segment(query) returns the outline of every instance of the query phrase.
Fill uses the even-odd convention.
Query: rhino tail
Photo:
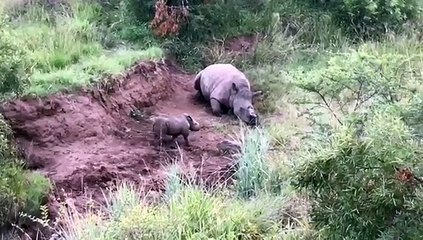
[[[196,76],[194,80],[194,88],[198,91],[200,91],[201,88],[200,83],[202,71],[200,71]]]

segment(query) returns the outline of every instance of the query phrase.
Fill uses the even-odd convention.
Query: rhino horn
[[[253,92],[253,98],[259,96],[263,95],[263,91],[257,91]]]

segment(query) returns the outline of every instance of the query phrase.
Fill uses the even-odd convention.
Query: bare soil
[[[227,115],[221,118],[212,115],[209,106],[196,100],[193,84],[194,75],[185,73],[168,63],[138,62],[130,69],[120,76],[110,77],[94,88],[84,89],[75,93],[60,93],[44,98],[26,98],[4,103],[0,110],[11,125],[18,145],[21,150],[29,168],[42,173],[50,178],[55,185],[55,197],[50,197],[50,209],[53,218],[56,214],[58,203],[71,200],[78,209],[84,210],[90,200],[104,202],[104,197],[102,191],[116,181],[128,180],[143,186],[146,190],[159,192],[163,190],[163,184],[166,177],[166,166],[176,161],[187,171],[194,170],[198,179],[209,185],[228,180],[233,173],[232,160],[218,152],[217,144],[225,139],[225,135],[214,127],[219,121],[228,125],[238,123]],[[153,142],[151,115],[170,114],[181,114],[188,113],[203,125],[200,131],[191,133],[189,137],[192,146],[186,147],[182,138],[178,139],[180,151],[174,146],[154,147]],[[138,118],[130,116],[134,110],[138,110]]]

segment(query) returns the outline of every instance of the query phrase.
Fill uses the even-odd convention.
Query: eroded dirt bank
[[[56,188],[55,194],[60,197],[58,201],[72,200],[77,208],[84,208],[90,198],[100,202],[104,200],[101,190],[116,180],[129,180],[140,184],[149,190],[158,191],[163,189],[162,183],[165,178],[165,167],[171,159],[177,159],[183,167],[192,169],[204,180],[209,183],[227,178],[231,175],[232,161],[218,152],[216,145],[226,137],[214,128],[215,123],[225,119],[213,117],[207,106],[194,100],[193,75],[186,74],[176,69],[173,65],[149,62],[140,62],[122,75],[105,81],[97,87],[70,94],[57,94],[44,99],[21,99],[1,105],[1,111],[9,122],[15,133],[16,140],[24,155],[28,167],[41,172],[53,180]],[[182,162],[176,149],[164,151],[153,147],[149,115],[168,114],[180,114],[185,112],[189,113],[201,123],[203,127],[199,132],[190,133],[191,147],[184,147],[182,137],[180,140],[183,157]],[[50,202],[53,218],[57,199],[52,198]],[[137,110],[139,122],[131,114],[133,110]]]

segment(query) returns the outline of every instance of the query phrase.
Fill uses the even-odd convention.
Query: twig
[[[325,104],[326,106],[331,112],[337,121],[342,125],[343,125],[342,121],[341,121],[333,110],[328,103],[325,98],[319,91],[315,91],[321,98]]]
[[[353,111],[356,111],[361,104],[362,100],[361,102],[361,93],[363,85],[363,83],[365,82],[361,81],[360,82],[359,90],[356,92],[357,96],[356,103]]]

